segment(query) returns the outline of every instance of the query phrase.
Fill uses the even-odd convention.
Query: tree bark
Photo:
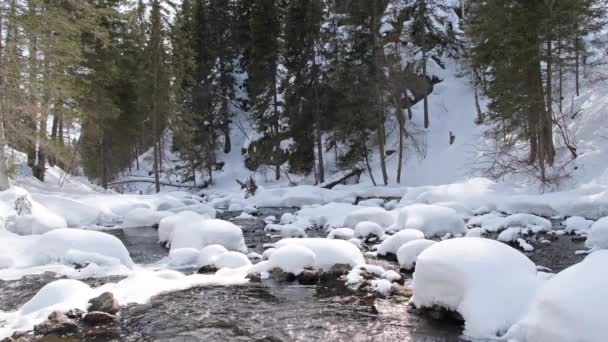
[[[275,180],[280,180],[281,175],[280,173],[281,161],[280,157],[282,153],[281,147],[281,143],[279,135],[279,129],[280,131],[279,122],[280,119],[279,112],[277,82],[277,75],[278,69],[277,69],[276,60],[273,64],[273,73],[274,77],[273,88],[273,105],[274,123],[273,121],[274,131],[275,149],[274,153],[275,171]]]
[[[313,66],[314,71],[313,76],[313,82],[312,89],[313,87],[314,105],[314,111],[316,140],[318,163],[318,168],[319,182],[321,183],[325,182],[324,155],[323,151],[322,134],[322,118],[320,108],[318,90],[318,86],[316,81],[318,76],[318,65],[315,63]],[[313,60],[316,60],[316,56],[314,56]]]
[[[580,61],[579,42],[579,40],[578,35],[575,40],[575,76],[576,96],[580,96],[580,69],[579,65]]]
[[[368,151],[365,142],[364,143],[364,156],[366,164],[367,170],[373,185],[376,186],[377,184],[373,175],[373,170],[372,172],[371,165],[369,159]]]
[[[379,20],[376,12],[377,8],[377,0],[372,0],[371,30],[372,40],[372,58],[373,62],[372,67],[372,76],[374,84],[374,98],[375,110],[376,112],[378,145],[381,168],[383,179],[383,184],[388,186],[388,175],[386,167],[385,138],[385,119],[384,112],[385,108],[384,97],[380,88],[380,67],[382,48],[378,43],[378,37],[377,33],[379,28],[378,26]]]
[[[10,186],[7,171],[7,160],[5,150],[6,143],[5,139],[4,122],[5,119],[4,114],[4,97],[0,91],[0,191],[7,190]],[[0,89],[2,89],[4,84],[3,69],[0,69]],[[2,37],[2,14],[0,11],[0,37]],[[0,56],[3,56],[3,50],[2,39],[0,39]]]

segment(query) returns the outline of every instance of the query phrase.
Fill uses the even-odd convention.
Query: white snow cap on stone
[[[604,217],[595,222],[591,227],[588,234],[586,243],[588,247],[595,249],[608,249],[608,217]]]
[[[166,217],[173,215],[173,213],[169,211],[157,211],[147,208],[135,208],[127,213],[125,217],[121,226],[124,228],[143,227],[149,227],[153,226],[158,225],[161,220]]]
[[[175,249],[170,251],[169,256],[169,261],[171,266],[176,267],[181,267],[196,266],[200,255],[200,251],[196,249],[192,248],[181,248]]]
[[[507,335],[508,341],[527,342],[569,342],[573,341],[596,342],[605,342],[608,337],[608,331],[605,313],[608,306],[608,277],[606,277],[606,268],[608,264],[608,251],[603,250],[592,253],[583,261],[568,268],[549,279],[539,290],[525,316],[508,331]]]
[[[535,264],[519,251],[498,241],[481,238],[457,238],[437,243],[428,248],[419,255],[413,277],[413,293],[412,301],[415,306],[428,308],[439,306],[460,313],[465,321],[465,335],[474,338],[493,338],[503,333],[524,314],[540,283]]]
[[[394,216],[389,212],[383,208],[377,207],[365,207],[351,212],[345,217],[344,222],[344,227],[355,228],[359,222],[373,222],[383,227],[388,227],[392,225],[395,221]]]
[[[306,238],[302,239],[285,239],[278,241],[275,245],[277,248],[294,245],[305,247],[309,249],[315,254],[316,260],[315,267],[320,268],[324,270],[328,270],[336,264],[346,264],[352,267],[365,263],[362,253],[357,247],[348,241],[322,238]],[[276,251],[271,256],[271,258],[278,252]]]
[[[173,215],[165,217],[159,221],[159,229],[158,227],[159,241],[160,243],[164,243],[172,241],[173,237],[173,233],[176,227],[182,226],[204,220],[205,218],[198,214],[194,212],[190,211],[183,211]]]
[[[226,249],[234,251],[247,252],[247,249],[241,228],[227,221],[216,219],[210,219],[190,223],[176,227],[172,234],[171,249],[184,248],[189,247],[199,249],[209,245],[218,244],[224,246]]]
[[[214,245],[210,245],[203,248],[200,251],[197,263],[198,266],[205,266],[214,265],[215,261],[219,255],[220,255],[229,251],[223,246],[215,244]]]
[[[348,240],[352,239],[355,235],[355,231],[353,229],[349,228],[337,228],[330,231],[327,237],[329,239],[335,239]]]
[[[578,216],[574,216],[568,218],[561,223],[566,227],[565,230],[570,233],[571,232],[586,233],[590,228],[595,221],[585,219],[585,218]]]
[[[400,209],[397,221],[397,227],[400,229],[415,229],[423,232],[425,236],[429,237],[438,236],[443,236],[449,233],[453,236],[457,234],[462,234],[466,233],[466,229],[464,221],[461,215],[453,209],[437,205],[417,204],[413,204]]]
[[[419,239],[407,242],[398,249],[396,254],[400,267],[409,270],[413,269],[418,257],[423,251],[438,242],[425,239]]]
[[[384,240],[378,247],[377,251],[379,255],[396,254],[398,249],[406,243],[413,240],[424,239],[425,237],[421,231],[413,229],[404,229],[389,237]]]
[[[359,223],[355,226],[354,233],[354,237],[359,238],[363,238],[363,239],[367,238],[372,235],[374,235],[379,238],[383,238],[385,234],[384,229],[378,224],[374,222],[364,221]]]
[[[275,268],[278,268],[285,272],[291,273],[298,276],[306,267],[315,267],[317,263],[316,255],[309,247],[292,244],[288,244],[275,250],[271,255],[268,261],[268,270]]]
[[[244,254],[239,252],[232,251],[228,251],[217,256],[214,262],[214,266],[219,269],[226,268],[234,269],[246,266],[250,266],[251,262],[248,257]]]

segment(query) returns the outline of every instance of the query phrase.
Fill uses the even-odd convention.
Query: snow
[[[183,226],[204,220],[205,218],[196,213],[191,211],[183,211],[174,215],[168,216],[164,218],[159,221],[159,226],[158,230],[159,240],[160,243],[164,243],[172,241],[173,237],[173,233],[177,227]]]
[[[529,214],[520,213],[518,214],[514,214],[501,219],[498,219],[490,224],[482,225],[482,228],[487,231],[500,231],[500,230],[512,227],[519,227],[532,228],[536,231],[549,230],[552,228],[552,224],[549,220],[535,215]]]
[[[333,202],[341,202],[352,203],[356,200],[353,195],[346,195],[340,192],[313,186],[308,186],[301,186],[286,188],[262,189],[257,191],[256,195],[252,199],[252,203],[258,207],[301,207],[306,205],[321,204],[327,204]]]
[[[13,187],[0,193],[0,203],[2,203],[2,208],[0,208],[0,212],[6,220],[5,225],[7,230],[21,235],[42,234],[54,229],[67,227],[68,223],[64,218],[33,199],[29,192],[22,188],[18,187]]]
[[[192,248],[181,248],[175,249],[170,251],[169,256],[169,262],[171,266],[179,268],[184,268],[193,266],[197,265],[197,263],[201,254],[199,250]]]
[[[305,246],[292,244],[288,244],[275,250],[271,255],[268,261],[268,270],[274,268],[278,268],[285,272],[291,273],[298,276],[306,267],[313,267],[317,265],[317,256],[311,249]]]
[[[379,255],[396,254],[398,249],[406,243],[411,241],[425,238],[424,233],[418,230],[412,229],[404,229],[389,237],[384,240],[378,247],[377,251]]]
[[[574,216],[566,219],[561,223],[566,227],[565,229],[569,234],[574,232],[579,233],[586,233],[590,228],[594,221],[585,219],[585,218],[578,216]]]
[[[484,232],[482,228],[476,227],[474,228],[468,229],[468,230],[465,236],[468,237],[482,237],[483,233]]]
[[[244,254],[239,252],[233,251],[229,251],[218,255],[214,261],[214,266],[219,269],[227,268],[234,269],[252,265],[248,257]]]
[[[31,195],[36,202],[43,203],[46,208],[65,219],[67,223],[67,227],[75,227],[93,225],[98,223],[102,215],[102,211],[94,206],[87,204],[65,197],[54,195],[35,193]]]
[[[392,282],[386,279],[375,279],[371,281],[371,288],[376,292],[380,294],[380,295],[387,296],[391,293],[392,287]]]
[[[439,306],[460,313],[465,321],[465,335],[472,338],[493,338],[503,333],[523,316],[540,283],[535,266],[525,255],[507,245],[494,240],[479,238],[457,238],[440,242],[428,248],[419,255],[413,278],[413,292],[412,303],[418,307],[428,307]]]
[[[173,213],[168,211],[158,211],[152,210],[148,208],[135,208],[127,213],[121,226],[124,228],[143,227],[149,227],[153,226],[158,225],[161,220],[166,217],[173,215]]]
[[[510,340],[520,342],[568,342],[572,341],[601,342],[606,341],[607,331],[605,317],[605,311],[608,306],[608,279],[605,275],[605,270],[608,263],[608,251],[598,251],[589,255],[581,262],[568,268],[549,279],[534,298],[525,316],[510,329],[507,336]]]
[[[367,207],[350,212],[345,218],[343,226],[351,228],[355,228],[359,222],[373,222],[383,227],[388,227],[392,225],[395,221],[394,216],[383,208],[377,207]]]
[[[347,228],[337,228],[330,231],[327,237],[329,239],[335,239],[348,240],[352,239],[355,235],[355,231],[353,229]]]
[[[205,247],[200,250],[199,255],[197,262],[197,266],[203,266],[214,265],[216,260],[218,256],[229,251],[224,246],[215,244],[217,245],[210,245]]]
[[[305,238],[303,239],[284,239],[279,241],[275,244],[275,248],[287,246],[300,246],[308,248],[315,254],[316,260],[315,267],[325,270],[329,270],[333,266],[337,264],[345,264],[353,267],[360,264],[366,263],[360,250],[354,245],[347,241],[341,240],[335,240],[320,238]],[[278,250],[271,255],[271,259],[277,252]]]
[[[397,221],[397,228],[402,229],[415,229],[423,232],[425,236],[429,237],[438,236],[443,236],[448,233],[453,235],[466,233],[466,229],[464,221],[461,215],[453,209],[437,205],[413,204],[400,209]]]
[[[595,222],[591,227],[588,234],[586,243],[588,247],[595,249],[608,249],[608,217],[604,217]]]
[[[297,221],[297,219],[295,215],[291,213],[285,213],[281,216],[280,223],[281,225],[291,224]]]
[[[397,259],[399,264],[401,268],[408,270],[412,270],[413,269],[419,255],[425,250],[431,246],[437,243],[436,241],[424,239],[420,239],[418,240],[413,240],[406,243],[399,248],[396,253]]]
[[[120,240],[114,236],[106,233],[95,231],[64,228],[51,231],[42,235],[32,247],[31,253],[34,264],[42,265],[54,262],[60,262],[84,265],[91,263],[103,266],[107,266],[119,264],[132,268],[134,264],[126,248]]]
[[[230,222],[217,219],[209,219],[196,222],[191,222],[175,227],[172,235],[170,238],[171,250],[182,248],[193,248],[200,249],[206,246],[216,244],[223,245],[226,249],[234,251],[247,252],[247,249],[241,228]]]
[[[208,205],[198,203],[200,204],[195,204],[191,205],[178,207],[170,209],[169,211],[173,213],[178,213],[186,211],[194,212],[200,215],[204,216],[208,218],[215,218],[217,213],[217,211],[212,207]]]
[[[402,279],[402,277],[398,272],[391,270],[387,270],[382,274],[382,278],[386,279],[392,282],[394,282],[398,281]]]
[[[354,237],[359,238],[365,239],[373,235],[381,239],[385,237],[385,232],[383,228],[375,222],[364,221],[359,223],[355,226],[354,233]]]
[[[522,228],[512,227],[508,228],[500,233],[497,238],[498,241],[505,242],[512,242],[517,240],[522,232]]]

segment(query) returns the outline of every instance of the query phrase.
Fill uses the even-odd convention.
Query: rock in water
[[[82,321],[92,326],[104,325],[105,324],[113,323],[116,321],[117,317],[108,313],[99,311],[91,311],[84,315]]]
[[[113,294],[109,292],[105,292],[99,296],[90,300],[89,301],[89,311],[97,311],[107,313],[113,315],[119,311],[120,307],[118,302],[115,298]]]
[[[60,336],[64,335],[73,334],[78,331],[78,324],[70,319],[64,314],[58,311],[54,311],[49,315],[47,320],[39,324],[34,327],[34,333],[37,335],[56,335]]]
[[[304,269],[304,271],[298,276],[298,280],[300,284],[305,285],[314,285],[318,283],[320,278],[320,270],[316,269]]]

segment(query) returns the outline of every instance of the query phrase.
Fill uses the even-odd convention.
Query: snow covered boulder
[[[574,216],[566,219],[562,223],[565,227],[565,231],[569,233],[586,233],[590,228],[595,221],[585,219],[585,218],[578,216]]]
[[[498,219],[487,224],[482,226],[483,229],[487,231],[492,231],[494,232],[513,227],[525,228],[529,228],[535,232],[546,231],[552,229],[552,223],[547,219],[531,214],[527,214],[517,213],[519,214],[514,214],[501,219]]]
[[[192,205],[184,206],[171,209],[169,211],[173,213],[179,213],[187,211],[196,213],[207,218],[216,218],[217,212],[214,208],[208,205],[204,204],[196,204]]]
[[[197,261],[197,265],[202,267],[206,266],[213,265],[217,259],[218,256],[229,251],[224,246],[220,245],[210,245],[205,247],[200,250],[199,257]]]
[[[294,214],[290,213],[285,213],[281,216],[280,223],[281,225],[291,224],[297,221],[297,217]]]
[[[465,320],[465,335],[474,338],[493,338],[502,334],[524,314],[540,283],[535,264],[522,253],[507,245],[494,240],[479,238],[456,238],[437,243],[424,250],[418,257],[413,279],[413,292],[412,303],[419,308],[432,308],[436,306],[458,312]]]
[[[209,219],[178,226],[174,230],[170,242],[171,246],[171,250],[181,248],[190,248],[201,249],[206,246],[217,244],[223,246],[227,249],[233,251],[247,252],[247,249],[241,228],[230,222],[217,219]]]
[[[357,247],[348,241],[340,240],[334,240],[322,238],[306,238],[304,239],[284,239],[279,241],[274,245],[277,249],[270,257],[272,258],[277,252],[279,247],[290,246],[302,246],[311,250],[315,255],[315,263],[314,267],[325,270],[331,269],[334,265],[341,264],[349,265],[353,267],[357,265],[365,263],[362,253]]]
[[[448,234],[454,235],[467,233],[464,221],[461,215],[453,209],[436,205],[418,204],[414,204],[403,208],[398,212],[397,227],[400,229],[415,229],[423,232],[426,237],[441,236]]]
[[[102,214],[101,210],[95,206],[74,200],[69,198],[51,195],[33,194],[33,199],[42,204],[54,213],[66,219],[67,225],[60,228],[71,227],[79,227],[97,224]]]
[[[195,266],[197,263],[201,253],[199,250],[192,248],[178,248],[180,249],[171,250],[169,254],[169,262],[171,266],[181,268],[191,266]]]
[[[506,337],[511,340],[519,342],[568,342],[572,341],[589,342],[605,342],[608,338],[605,314],[608,303],[608,278],[604,272],[608,266],[608,251],[603,250],[592,253],[581,262],[564,270],[551,278],[542,286],[533,300],[528,311],[522,319],[509,330]]]
[[[173,233],[176,227],[184,226],[192,223],[196,223],[205,220],[205,218],[198,214],[194,212],[190,211],[185,211],[172,215],[168,216],[160,220],[158,229],[159,239],[159,243],[166,243],[172,240]]]
[[[407,242],[398,249],[396,254],[400,267],[407,270],[411,270],[413,269],[418,257],[424,250],[437,243],[436,241],[424,239],[420,239]]]
[[[386,256],[390,254],[395,255],[400,247],[407,243],[411,241],[425,238],[424,234],[421,231],[413,229],[404,229],[391,236],[387,238],[379,245],[377,250],[378,254],[382,256]]]
[[[21,315],[29,315],[34,314],[39,319],[45,319],[48,314],[55,310],[62,311],[66,311],[75,308],[86,309],[89,301],[93,294],[91,287],[81,281],[69,279],[61,279],[52,282],[41,288],[36,295],[35,295],[18,310]]]
[[[313,267],[317,264],[316,255],[312,250],[307,247],[294,244],[288,244],[275,250],[268,260],[267,269],[270,270],[274,268],[279,268],[284,272],[293,274],[297,276],[304,271],[305,268],[309,267]]]
[[[344,227],[355,228],[359,222],[373,222],[383,227],[388,227],[392,225],[395,221],[394,217],[391,213],[384,209],[379,207],[366,207],[354,211],[350,213],[345,217],[344,222]]]
[[[366,240],[373,238],[381,239],[385,236],[385,232],[383,228],[375,222],[364,221],[358,223],[355,227],[354,233],[354,237]]]
[[[148,208],[137,208],[130,211],[125,217],[121,226],[124,228],[147,227],[157,226],[161,220],[166,217],[173,215],[173,213],[166,211],[158,211],[152,210]]]
[[[41,203],[33,199],[32,197],[25,189],[17,187],[13,187],[0,193],[0,202],[3,208],[1,211],[2,216],[6,217],[5,226],[7,230],[20,235],[42,234],[54,229],[68,227],[68,221],[54,210],[48,208]],[[61,206],[61,204],[56,204],[56,206]]]
[[[32,249],[32,255],[33,263],[39,265],[58,262],[81,265],[86,265],[90,263],[102,266],[118,265],[119,264],[132,268],[134,264],[127,249],[119,239],[112,235],[97,231],[64,228],[54,230],[44,234],[39,238]]]
[[[233,251],[229,251],[218,255],[215,260],[213,265],[218,269],[227,268],[233,269],[240,268],[246,266],[250,266],[251,262],[245,254],[238,252]]]
[[[604,217],[595,222],[591,227],[588,234],[586,243],[588,247],[595,249],[608,249],[608,217]]]
[[[349,228],[337,228],[330,231],[327,237],[329,239],[334,239],[349,240],[353,238],[355,233],[353,229]]]

